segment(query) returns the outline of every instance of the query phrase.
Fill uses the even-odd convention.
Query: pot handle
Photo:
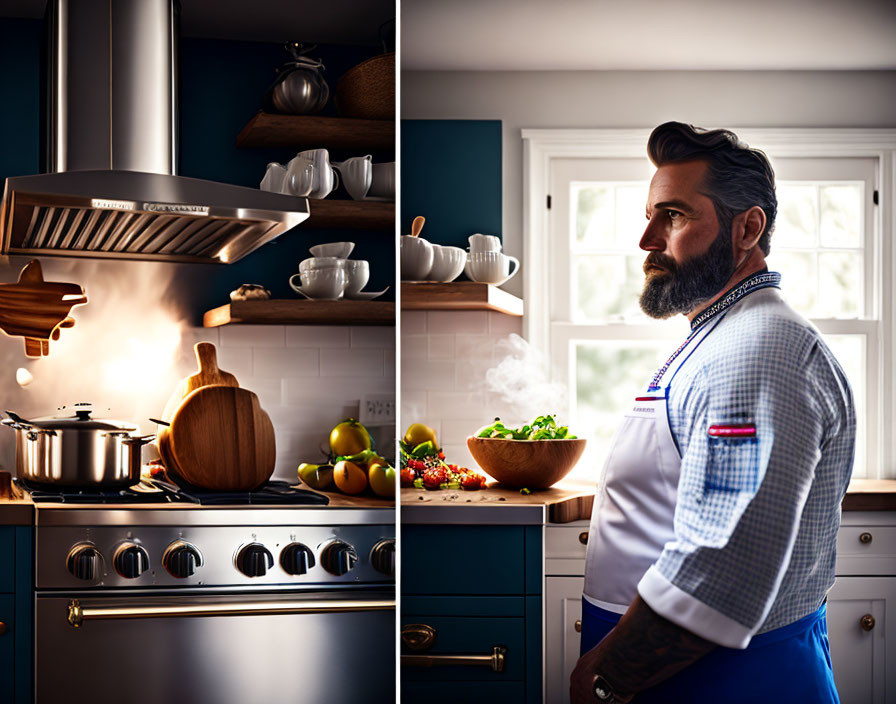
[[[17,430],[32,430],[33,426],[27,421],[22,418],[12,411],[5,411],[9,418],[2,421],[2,424]]]

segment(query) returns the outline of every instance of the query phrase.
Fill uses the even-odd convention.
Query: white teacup
[[[311,193],[314,182],[315,170],[314,166],[310,160],[300,156],[295,156],[288,164],[286,168],[286,175],[283,184],[282,193],[295,196],[306,197]]]
[[[290,276],[289,283],[292,289],[312,299],[335,300],[341,298],[346,288],[347,278],[344,268],[335,267],[326,269],[309,270]],[[295,283],[298,277],[302,285]]]
[[[403,235],[400,241],[400,268],[402,280],[421,281],[426,279],[433,265],[434,257],[433,245],[423,238]]]
[[[485,252],[470,252],[465,270],[467,276],[474,281],[498,285],[505,282],[519,271],[519,261],[514,257],[499,252],[487,251]],[[513,263],[513,269],[509,268]]]
[[[339,177],[329,161],[329,152],[325,149],[313,149],[300,152],[296,157],[310,161],[313,165],[314,171],[311,191],[308,196],[315,199],[323,199],[339,186]]]
[[[346,259],[340,257],[324,256],[322,257],[312,257],[301,261],[299,265],[299,272],[303,273],[307,271],[316,270],[332,269],[336,268],[344,270]]]
[[[272,162],[267,165],[265,175],[260,184],[260,189],[266,191],[274,193],[283,193],[284,185],[287,173],[286,167],[276,162]]]
[[[362,290],[369,280],[369,263],[365,260],[352,260],[350,259],[345,261],[345,268],[347,279],[345,291],[345,296],[350,296],[356,294]]]
[[[432,246],[434,254],[432,267],[427,277],[427,281],[440,282],[450,282],[457,278],[464,269],[467,258],[467,253],[459,247],[437,245],[433,244]]]
[[[372,155],[367,155],[362,157],[352,157],[340,163],[333,163],[334,167],[338,169],[341,175],[343,184],[353,200],[363,200],[367,194],[372,180]]]
[[[492,235],[477,234],[472,235],[468,238],[470,245],[470,253],[487,252],[501,252],[501,241],[499,237]]]

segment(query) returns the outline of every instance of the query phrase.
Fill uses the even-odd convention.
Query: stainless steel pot
[[[303,45],[292,41],[284,46],[292,56],[292,60],[284,64],[279,70],[278,76],[268,93],[268,107],[277,112],[289,114],[313,114],[323,109],[329,98],[329,87],[323,76],[324,67],[321,61],[302,55],[315,49],[315,45]]]
[[[90,404],[76,404],[69,408],[63,407],[57,416],[26,420],[7,410],[9,417],[0,422],[16,431],[16,473],[18,478],[33,483],[71,487],[108,487],[129,486],[139,481],[141,465],[141,448],[155,436],[134,436],[137,425],[122,421],[91,418],[92,410]]]

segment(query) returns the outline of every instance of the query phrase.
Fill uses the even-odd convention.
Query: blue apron
[[[834,682],[826,624],[826,605],[822,605],[818,610],[788,625],[753,637],[746,649],[738,650],[720,646],[690,666],[656,686],[636,695],[634,704],[836,704],[840,701]],[[598,644],[614,627],[622,615],[598,607],[583,599],[581,650],[582,655]]]

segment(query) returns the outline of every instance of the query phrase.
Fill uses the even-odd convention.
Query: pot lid
[[[132,432],[137,430],[137,425],[131,422],[109,419],[96,419],[91,417],[95,407],[89,403],[76,403],[60,407],[55,415],[26,420],[25,423],[38,428],[63,430],[67,429],[123,431]]]

